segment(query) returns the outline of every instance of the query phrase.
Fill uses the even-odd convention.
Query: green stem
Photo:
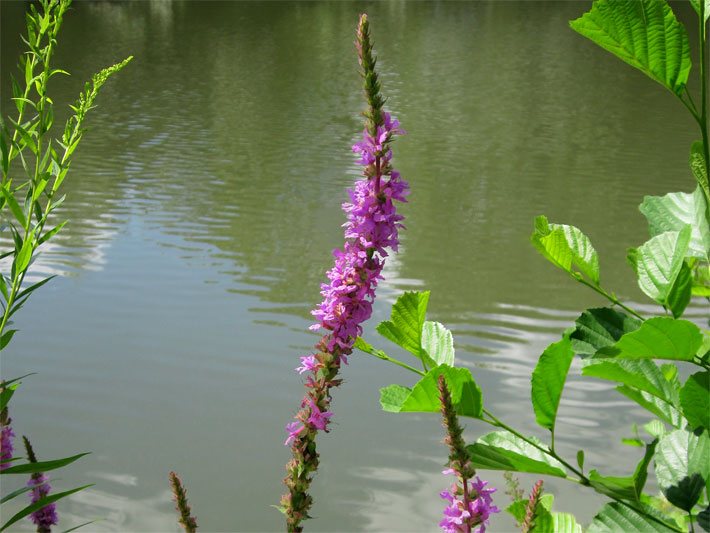
[[[417,374],[424,377],[427,374],[403,362],[391,357],[380,351],[376,351],[370,352],[371,351],[360,350],[379,359],[389,362],[406,369]]]
[[[570,274],[572,278],[586,286],[592,289],[599,294],[606,298],[614,304],[620,307],[626,311],[642,321],[645,321],[644,317],[629,307],[619,300],[613,295],[608,293],[602,288],[585,280],[584,278],[576,276],[574,274]]]
[[[699,122],[702,136],[703,148],[706,171],[706,176],[710,177],[710,141],[708,135],[708,115],[707,111],[708,103],[708,97],[707,86],[708,84],[706,67],[707,55],[707,25],[705,19],[705,2],[702,0],[699,3],[699,29],[700,51],[700,64],[699,66],[701,87],[700,118]],[[707,203],[710,205],[710,196]]]

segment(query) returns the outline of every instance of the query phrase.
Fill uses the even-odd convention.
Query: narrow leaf
[[[70,464],[82,457],[89,454],[86,452],[69,457],[61,459],[22,464],[13,466],[1,471],[0,474],[4,475],[9,474],[28,474],[45,472],[60,468]]]
[[[0,529],[0,531],[3,531],[18,521],[36,511],[50,504],[68,496],[92,486],[94,485],[90,484],[74,489],[59,493],[47,495],[36,502],[26,507],[17,513],[4,524]]]

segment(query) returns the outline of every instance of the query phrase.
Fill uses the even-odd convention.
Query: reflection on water
[[[269,505],[277,501],[287,453],[282,429],[300,398],[301,386],[292,369],[315,339],[306,329],[332,250],[342,239],[340,204],[357,171],[349,148],[361,128],[362,103],[352,42],[358,3],[150,2],[76,2],[61,37],[58,60],[74,76],[56,81],[56,101],[70,101],[93,70],[132,54],[137,58],[105,89],[73,168],[62,213],[72,221],[36,262],[36,273],[62,275],[34,297],[17,321],[21,331],[3,358],[3,375],[40,372],[25,382],[12,410],[19,432],[30,435],[43,458],[85,450],[96,452],[62,474],[62,485],[97,483],[61,509],[66,528],[99,516],[95,531],[175,531],[167,490],[167,472],[174,468],[184,476],[202,531],[280,530],[281,518]],[[638,73],[602,53],[568,29],[567,21],[583,12],[584,4],[548,2],[409,3],[390,2],[368,5],[389,107],[410,133],[395,143],[395,162],[412,187],[401,253],[389,260],[367,337],[396,353],[373,329],[403,290],[431,288],[430,316],[454,330],[460,363],[472,369],[484,390],[488,407],[510,423],[539,436],[529,405],[529,376],[539,354],[588,306],[605,304],[538,258],[528,240],[535,214],[580,226],[600,251],[603,282],[627,300],[645,302],[624,259],[626,248],[644,242],[648,231],[636,207],[645,195],[692,188],[686,157],[693,131],[680,106]],[[336,393],[334,431],[321,441],[322,467],[315,486],[314,530],[433,530],[443,507],[436,496],[445,486],[440,424],[436,416],[398,417],[379,412],[378,389],[390,383],[412,384],[412,378],[359,355],[345,371],[346,384]],[[572,458],[578,448],[613,441],[587,454],[587,463],[613,475],[625,474],[639,453],[618,443],[644,415],[611,392],[611,384],[580,379],[577,361],[561,406],[559,450]],[[23,3],[2,2],[2,113],[10,112],[8,72],[18,56]],[[558,507],[588,520],[601,500],[552,479],[546,485],[560,493]],[[472,440],[488,428],[468,421],[467,436]],[[698,301],[688,313],[700,322],[708,314]],[[490,474],[491,481],[503,488],[501,475]],[[511,526],[502,516],[498,530]]]

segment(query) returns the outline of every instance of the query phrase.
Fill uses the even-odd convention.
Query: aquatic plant
[[[64,200],[60,190],[72,163],[74,153],[83,137],[87,113],[95,107],[95,99],[108,78],[120,70],[130,61],[131,57],[96,74],[86,84],[75,104],[69,106],[73,112],[65,124],[62,134],[56,140],[50,137],[54,120],[54,102],[48,92],[49,81],[55,76],[68,74],[63,70],[52,67],[52,59],[58,43],[57,37],[65,15],[70,5],[70,0],[41,0],[39,10],[31,3],[27,15],[27,35],[23,39],[27,47],[20,59],[21,81],[12,78],[12,98],[18,114],[14,117],[0,118],[0,215],[3,220],[3,231],[11,237],[2,244],[0,270],[0,353],[6,348],[18,331],[12,327],[12,318],[34,292],[51,280],[53,276],[31,283],[27,283],[27,275],[39,249],[60,232],[66,223],[57,210]],[[4,522],[0,530],[4,530],[29,515],[39,531],[48,532],[57,521],[55,502],[90,485],[50,495],[47,471],[61,468],[82,457],[84,453],[61,459],[38,462],[27,441],[28,462],[16,464],[12,444],[13,431],[8,413],[8,405],[23,378],[0,381],[0,423],[2,434],[0,460],[0,475],[32,475],[28,486],[3,496],[2,503],[8,502],[27,491],[31,491],[31,503]]]
[[[596,0],[589,12],[571,23],[571,27],[666,87],[686,107],[700,128],[701,139],[690,147],[690,167],[697,183],[693,193],[670,193],[662,197],[646,196],[639,208],[648,221],[651,239],[628,252],[628,261],[637,275],[639,288],[662,308],[664,313],[646,317],[601,285],[598,255],[589,238],[574,226],[549,223],[545,216],[536,217],[531,242],[544,257],[576,281],[594,290],[611,303],[611,307],[586,309],[558,341],[544,349],[531,376],[531,400],[536,423],[550,434],[548,442],[514,429],[484,407],[482,390],[468,369],[456,367],[453,334],[440,323],[425,320],[430,292],[405,292],[392,307],[391,319],[378,325],[377,332],[416,358],[422,366],[421,370],[392,357],[359,337],[354,346],[362,351],[416,373],[420,379],[411,387],[391,385],[380,390],[381,407],[388,412],[437,412],[443,403],[445,412],[476,419],[498,428],[465,447],[467,456],[461,456],[460,429],[448,417],[449,441],[457,451],[449,460],[461,483],[441,496],[452,504],[440,526],[445,530],[466,527],[466,479],[475,470],[491,469],[558,477],[591,489],[610,499],[593,519],[587,531],[694,531],[695,524],[710,532],[710,332],[681,317],[693,296],[710,299],[710,197],[709,176],[707,28],[710,4],[700,0],[691,2],[698,15],[700,104],[696,103],[687,85],[691,63],[687,33],[665,0],[612,1]],[[622,441],[644,450],[633,472],[623,477],[607,475],[585,465],[585,450],[579,450],[573,460],[563,457],[556,448],[556,420],[567,377],[575,355],[582,357],[582,375],[618,383],[617,391],[643,408],[650,419],[644,426],[647,436]],[[540,480],[527,500],[512,490],[517,499],[507,508],[523,531],[581,532],[581,527],[571,514],[552,511],[553,494],[543,494]],[[651,463],[662,497],[644,493]],[[700,369],[681,382],[678,364],[692,365]],[[654,359],[670,361],[659,365]]]
[[[186,490],[179,476],[174,472],[169,472],[169,478],[170,486],[178,515],[178,522],[186,533],[194,533],[198,529],[196,518],[192,514],[190,505],[188,503]]]

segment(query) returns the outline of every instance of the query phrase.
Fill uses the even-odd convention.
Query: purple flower
[[[55,503],[51,503],[30,514],[30,518],[37,527],[38,531],[50,531],[52,525],[58,524],[58,519]],[[31,503],[35,503],[44,497],[47,496],[51,489],[48,476],[45,474],[33,474],[26,486],[33,488],[30,492]]]
[[[11,459],[13,455],[13,439],[15,435],[10,425],[3,425],[0,430],[0,462],[0,470],[4,470],[10,466],[9,459]]]
[[[311,413],[307,421],[310,424],[317,429],[322,430],[326,430],[330,418],[334,414],[328,411],[322,412],[316,404],[310,399],[309,404],[311,411]]]
[[[286,425],[286,430],[289,434],[288,437],[284,443],[284,445],[289,446],[295,439],[298,435],[304,428],[302,424],[298,422],[291,422]]]
[[[444,518],[439,524],[445,533],[455,533],[467,531],[466,527],[472,528],[477,527],[476,532],[485,533],[489,518],[493,514],[501,511],[492,504],[491,494],[497,490],[484,488],[488,483],[478,479],[468,481],[468,506],[464,501],[462,491],[455,483],[450,490],[440,492],[440,496],[450,503],[444,510]]]
[[[297,367],[296,370],[300,375],[307,371],[313,372],[317,371],[318,367],[319,367],[319,363],[314,355],[310,355],[308,356],[304,356],[300,358],[301,362],[301,366]]]

